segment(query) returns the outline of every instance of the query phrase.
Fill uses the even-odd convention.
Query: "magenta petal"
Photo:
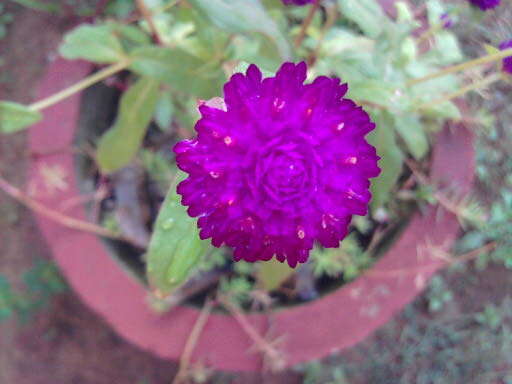
[[[201,239],[211,238],[214,246],[228,245],[234,249],[234,260],[254,261],[276,259],[293,267],[306,261],[315,241],[326,247],[338,247],[340,242],[347,234],[351,216],[366,214],[371,197],[369,178],[378,176],[379,172],[377,151],[365,139],[365,135],[376,127],[368,114],[352,100],[344,98],[349,87],[335,78],[319,77],[310,84],[304,84],[307,72],[306,63],[284,63],[274,77],[262,79],[261,71],[252,64],[245,73],[234,74],[224,87],[226,110],[213,108],[204,104],[198,108],[203,117],[196,123],[197,138],[176,144],[174,148],[178,167],[188,173],[189,177],[178,185],[177,190],[190,216],[197,217]]]

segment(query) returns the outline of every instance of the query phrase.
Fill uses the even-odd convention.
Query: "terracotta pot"
[[[273,335],[284,335],[283,349],[287,364],[291,365],[319,358],[356,344],[386,322],[419,294],[430,278],[444,264],[432,251],[432,247],[450,248],[460,228],[455,217],[441,208],[431,206],[422,214],[416,213],[399,238],[373,267],[356,280],[317,300],[302,305],[274,311],[270,315],[254,314],[246,316],[251,324],[263,335],[271,325]],[[84,301],[108,322],[125,339],[163,358],[178,360],[199,313],[198,309],[186,306],[177,308],[167,315],[158,315],[147,306],[147,290],[119,266],[96,236],[64,227],[44,216],[36,215],[39,227],[52,251],[56,262],[72,287]],[[44,120],[30,130],[30,148],[33,154],[28,190],[45,206],[82,220],[87,220],[84,208],[80,203],[64,211],[65,202],[80,200],[72,148],[79,112],[80,96],[76,95],[46,110]],[[211,314],[193,353],[193,359],[220,370],[251,371],[262,369],[261,356],[251,350],[253,343],[234,318],[221,314]],[[459,125],[446,128],[437,135],[432,158],[431,177],[441,185],[454,185],[466,194],[470,189],[474,171],[473,135],[463,126]],[[88,74],[91,68],[86,62],[67,62],[58,58],[50,67],[40,87],[39,97],[43,98],[79,80]]]

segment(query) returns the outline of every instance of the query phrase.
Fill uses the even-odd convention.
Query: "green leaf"
[[[41,113],[21,104],[7,101],[0,101],[0,133],[14,133],[24,129],[37,122],[43,118]]]
[[[375,0],[338,0],[338,4],[343,16],[356,23],[361,30],[368,36],[372,38],[375,38],[381,34],[385,26],[388,22],[388,19],[378,2]]]
[[[117,62],[123,59],[125,55],[121,43],[110,27],[106,25],[81,25],[65,35],[64,40],[59,49],[60,54],[64,57],[70,59],[83,59],[98,63],[112,63]]]
[[[410,114],[396,115],[394,119],[395,123],[395,129],[404,141],[410,153],[418,160],[424,157],[428,151],[429,147],[428,139],[426,133],[420,120],[416,115]]]
[[[136,26],[110,21],[108,21],[106,25],[115,36],[118,36],[126,41],[136,45],[149,44],[151,43],[151,39],[149,35],[144,32],[139,28],[135,27]]]
[[[372,180],[371,191],[373,196],[371,204],[372,211],[386,204],[389,199],[391,190],[392,190],[401,172],[403,160],[403,154],[395,141],[395,137],[392,117],[388,114],[384,112],[379,112],[374,114],[374,120],[376,124],[376,129],[367,136],[369,142],[377,148],[377,152],[380,157],[379,166],[382,170],[380,176]]]
[[[169,131],[171,124],[174,112],[174,106],[171,94],[167,90],[160,93],[154,116],[155,121],[159,128],[163,131]]]
[[[428,14],[428,20],[430,25],[433,26],[437,25],[442,22],[440,21],[441,17],[446,11],[444,5],[438,0],[430,0],[426,3]]]
[[[271,291],[276,289],[280,287],[290,276],[294,274],[295,270],[289,266],[286,262],[282,263],[275,259],[271,260],[260,264],[257,273],[257,280],[260,286],[262,287],[267,291]]]
[[[436,104],[422,109],[422,114],[427,117],[446,119],[460,120],[462,116],[458,107],[451,101],[447,101],[442,103]]]
[[[397,87],[382,80],[370,79],[364,79],[366,80],[351,83],[348,94],[350,98],[360,101],[367,101],[382,105],[392,106],[395,98],[395,94]]]
[[[138,151],[154,112],[158,98],[159,90],[159,82],[153,79],[141,77],[124,95],[121,100],[118,115],[114,126],[105,133],[101,138],[98,145],[97,154],[97,161],[103,173],[110,173],[119,169],[128,164]]]
[[[139,74],[157,79],[167,83],[172,86],[177,90],[188,92],[195,96],[207,99],[220,94],[222,90],[222,86],[225,80],[225,76],[220,66],[215,63],[208,63],[178,48],[172,49],[150,46],[135,49],[132,55],[133,61],[130,67],[133,71]]]
[[[439,31],[435,36],[436,43],[435,48],[433,51],[437,56],[437,63],[442,64],[451,64],[459,62],[463,60],[464,56],[461,50],[457,39],[455,35],[450,32],[446,31]]]
[[[152,288],[157,289],[161,296],[169,293],[187,280],[196,265],[204,255],[208,247],[208,242],[200,240],[195,220],[189,217],[184,206],[180,205],[180,197],[176,191],[176,186],[179,181],[183,180],[186,176],[183,172],[179,172],[176,181],[170,189],[157,217],[146,257],[147,263],[147,272],[148,280]]]
[[[275,43],[282,60],[290,60],[292,56],[291,50],[287,40],[279,29],[277,25],[274,21],[268,14],[259,0],[190,0],[197,7],[217,26],[227,31],[235,33],[259,32],[266,36]]]

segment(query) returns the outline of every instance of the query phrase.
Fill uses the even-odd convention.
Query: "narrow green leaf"
[[[159,82],[153,79],[142,77],[123,95],[116,121],[113,127],[106,132],[101,138],[98,145],[97,154],[97,161],[103,173],[110,173],[119,169],[128,164],[138,151],[154,112],[158,98],[159,90]]]
[[[382,171],[378,178],[372,179],[371,191],[373,196],[371,206],[373,211],[382,206],[389,200],[390,194],[401,172],[403,160],[403,154],[395,141],[395,137],[392,117],[384,112],[374,113],[374,118],[377,128],[367,136],[369,142],[377,148],[377,152],[380,157],[379,166]]]
[[[197,97],[206,98],[210,98],[220,94],[225,80],[225,76],[222,70],[218,65],[205,62],[199,58],[192,55],[178,48],[173,49],[151,46],[136,48],[132,55],[133,61],[130,67],[133,71],[139,74],[160,80],[169,84],[178,90],[188,92]]]
[[[429,148],[429,144],[427,136],[422,123],[416,115],[410,114],[396,115],[394,119],[395,124],[394,127],[405,143],[410,153],[418,160],[424,157]]]
[[[190,0],[197,7],[217,26],[227,31],[235,33],[256,32],[260,32],[272,40],[278,49],[282,60],[290,60],[292,55],[288,42],[274,21],[266,11],[259,0]]]
[[[271,291],[276,289],[280,287],[290,276],[294,274],[295,270],[289,266],[286,262],[282,263],[274,259],[270,260],[270,261],[262,263],[258,266],[257,276],[257,280],[261,287],[267,291]]]
[[[0,101],[0,133],[14,133],[24,129],[37,122],[43,118],[41,113],[21,104],[7,101]]]
[[[200,240],[197,227],[196,221],[188,216],[185,207],[180,204],[180,197],[176,191],[176,186],[179,181],[183,180],[186,176],[183,172],[179,172],[175,183],[171,187],[161,208],[153,229],[153,233],[146,256],[148,280],[152,288],[157,289],[160,294],[167,294],[186,281],[196,265],[204,255],[208,246],[208,242]]]
[[[59,49],[60,54],[64,57],[70,59],[83,59],[98,63],[112,63],[120,61],[125,55],[121,43],[110,27],[106,25],[81,25],[65,35],[64,40]]]
[[[357,24],[360,29],[368,36],[372,38],[375,38],[381,34],[388,20],[379,3],[375,0],[338,0],[338,4],[343,15],[345,17]]]

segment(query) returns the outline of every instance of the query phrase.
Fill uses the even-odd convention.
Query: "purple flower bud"
[[[442,27],[445,29],[449,29],[453,27],[454,23],[453,19],[451,17],[448,13],[443,13],[440,17],[440,22],[442,23]]]
[[[501,0],[469,0],[469,2],[478,7],[483,11],[494,8],[500,5]]]
[[[503,60],[503,71],[507,72],[507,73],[512,75],[512,54],[504,59]],[[511,48],[512,48],[512,40],[502,42],[499,46],[500,50],[505,50]]]
[[[284,4],[288,5],[292,5],[292,4],[300,6],[302,6],[313,2],[315,0],[282,0]]]
[[[264,78],[257,66],[251,65],[245,74],[235,73],[224,87],[224,106],[214,107],[204,104],[199,107],[202,118],[196,123],[197,138],[180,142],[174,148],[178,167],[190,175],[176,188],[191,217],[198,217],[201,239],[211,238],[214,246],[219,247],[224,244],[234,248],[234,259],[248,261],[269,260],[275,255],[280,262],[287,261],[291,267],[306,262],[315,240],[325,247],[338,247],[340,241],[346,236],[352,215],[366,215],[370,198],[369,179],[379,175],[378,158],[375,148],[366,142],[365,136],[376,127],[366,112],[353,101],[344,97],[349,87],[336,78],[318,77],[310,84],[304,84],[307,68],[305,63],[284,63],[274,77]]]

